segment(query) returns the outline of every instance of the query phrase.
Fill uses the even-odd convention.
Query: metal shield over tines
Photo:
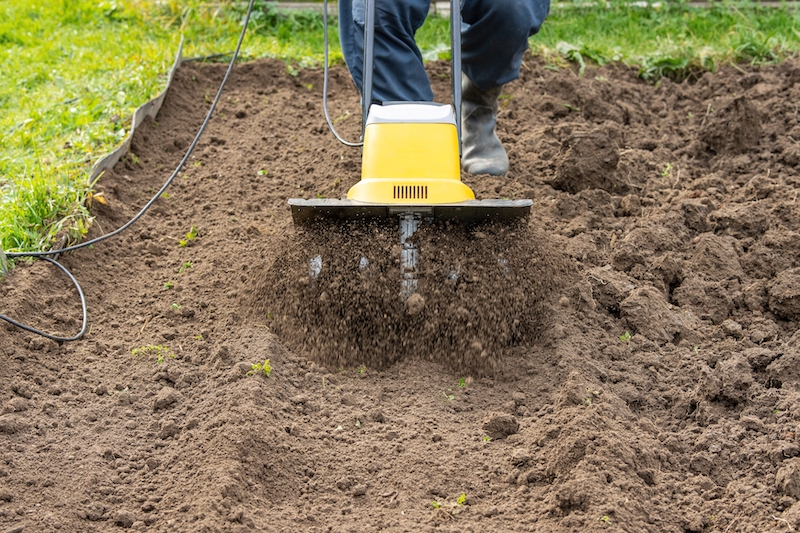
[[[295,199],[289,199],[294,223],[299,224],[320,220],[349,220],[379,218],[387,218],[405,213],[416,213],[425,218],[432,218],[438,221],[478,222],[501,221],[509,221],[529,216],[532,200],[500,200],[494,199],[469,201],[447,204],[419,205],[402,205],[398,204],[388,205],[372,204],[350,200],[324,199]]]

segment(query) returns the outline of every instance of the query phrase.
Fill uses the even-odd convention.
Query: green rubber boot
[[[507,154],[495,131],[498,111],[498,98],[503,86],[498,86],[485,91],[478,89],[467,76],[462,73],[462,166],[465,171],[471,174],[487,174],[499,176],[507,175],[509,168],[509,162]]]

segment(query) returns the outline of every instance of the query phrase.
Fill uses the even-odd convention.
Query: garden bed
[[[498,133],[510,152],[509,177],[464,176],[480,198],[533,198],[528,226],[425,234],[419,249],[442,269],[441,249],[470,254],[454,297],[431,298],[412,316],[392,294],[378,305],[348,285],[310,284],[297,274],[312,251],[308,235],[292,227],[288,197],[340,197],[360,176],[360,151],[336,144],[321,117],[321,72],[309,69],[292,76],[279,61],[260,61],[237,66],[212,122],[185,171],[153,209],[124,235],[62,258],[87,291],[91,329],[83,340],[61,345],[6,327],[0,341],[0,531],[107,531],[119,526],[151,531],[652,531],[787,531],[800,527],[800,444],[798,440],[800,335],[795,335],[800,314],[800,118],[800,66],[794,61],[757,69],[732,66],[679,83],[664,79],[654,87],[622,67],[553,70],[527,56],[521,79],[505,87]],[[155,121],[145,120],[132,139],[131,152],[97,183],[109,205],[94,204],[93,236],[123,224],[158,189],[187,148],[224,73],[223,65],[183,64]],[[78,326],[77,296],[55,270],[41,263],[17,266],[2,287],[4,312],[42,328],[70,335]],[[359,102],[346,70],[335,68],[331,80],[332,115],[345,136],[356,139],[360,127]],[[392,231],[354,234],[380,265],[379,294],[392,287]],[[448,66],[429,64],[438,100],[447,101]],[[488,272],[504,252],[515,278]],[[361,313],[341,314],[353,328],[325,318],[352,305]],[[440,346],[453,327],[466,336]],[[270,377],[251,366],[269,359]],[[402,328],[409,320],[433,330]],[[340,233],[330,244],[348,243]]]

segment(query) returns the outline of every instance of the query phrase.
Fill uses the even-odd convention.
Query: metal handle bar
[[[451,77],[452,81],[451,94],[455,113],[459,144],[459,154],[461,151],[461,102],[462,98],[461,87],[461,17],[459,0],[450,0]],[[375,14],[375,0],[365,0],[364,49],[362,75],[363,88],[362,101],[362,139],[363,137],[369,110],[372,101],[373,85]]]

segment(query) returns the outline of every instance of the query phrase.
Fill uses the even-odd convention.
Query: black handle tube
[[[365,7],[364,48],[362,78],[362,141],[364,136],[369,109],[372,100],[373,84],[374,48],[375,16],[375,0],[366,0]]]
[[[452,101],[455,112],[459,149],[459,154],[461,154],[461,103],[462,99],[461,84],[461,25],[460,0],[450,0],[451,57]]]

